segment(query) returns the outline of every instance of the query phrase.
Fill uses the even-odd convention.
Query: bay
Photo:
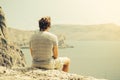
[[[92,76],[98,78],[105,78],[111,80],[120,80],[120,41],[67,41],[67,44],[74,46],[74,48],[71,48],[59,49],[59,56],[63,56],[63,57],[65,56],[70,58],[71,60],[70,69],[70,73],[74,73],[79,74],[85,76]],[[28,49],[22,49],[22,50],[24,53],[26,61],[28,66],[31,66],[32,59],[30,54],[30,50]]]

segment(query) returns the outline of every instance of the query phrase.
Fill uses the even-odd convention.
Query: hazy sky
[[[7,20],[7,24],[10,28],[11,27],[22,29],[36,29],[38,26],[38,20],[43,16],[51,16],[52,22],[52,24],[88,24],[94,24],[109,23],[113,23],[120,24],[120,0],[0,0],[0,7],[1,5],[3,9]]]

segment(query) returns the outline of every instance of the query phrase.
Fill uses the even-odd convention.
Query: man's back
[[[44,31],[42,31],[38,32],[38,33],[33,35],[31,38],[30,43],[30,47],[32,48],[32,52],[31,53],[33,58],[33,62],[36,62],[37,61],[41,63],[42,64],[46,64],[51,60],[53,53],[53,51],[52,50],[54,45],[57,45],[57,37],[54,35],[48,32]]]
[[[40,32],[32,36],[31,40],[30,41],[30,49],[33,61],[32,66],[33,67],[39,68],[50,69],[61,69],[66,72],[68,72],[69,67],[70,59],[66,57],[59,57],[58,54],[58,44],[57,37],[53,34],[49,33],[49,30],[51,27],[50,17],[44,17],[40,19],[39,22],[39,28]]]

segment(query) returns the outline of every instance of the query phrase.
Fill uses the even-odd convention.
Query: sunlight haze
[[[6,17],[7,23],[8,26],[10,27],[22,29],[29,29],[29,30],[33,29],[37,29],[38,27],[38,21],[41,17],[46,16],[50,16],[52,20],[52,24],[80,24],[85,25],[96,24],[111,23],[120,24],[120,4],[119,6],[120,0],[0,0],[0,5],[4,11]]]

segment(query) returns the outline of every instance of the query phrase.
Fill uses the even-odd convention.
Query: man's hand
[[[53,57],[55,60],[58,56],[58,46],[54,46],[53,49]]]

